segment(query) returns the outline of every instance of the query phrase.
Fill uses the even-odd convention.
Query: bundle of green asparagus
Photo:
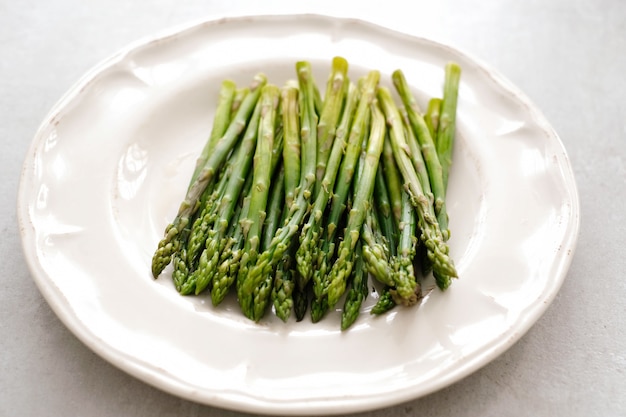
[[[380,72],[373,70],[353,83],[348,76],[348,63],[344,58],[334,57],[323,96],[314,79],[309,61],[296,62],[296,77],[281,88],[268,82],[266,75],[257,74],[249,87],[239,88],[230,80],[222,83],[211,133],[197,162],[184,199],[173,222],[167,226],[152,259],[152,274],[156,279],[169,264],[173,264],[172,276],[175,287],[182,295],[209,293],[214,306],[219,305],[232,289],[245,316],[257,322],[270,310],[285,322],[293,313],[300,322],[309,308],[312,321],[319,321],[343,299],[341,329],[348,329],[358,317],[364,299],[370,294],[369,277],[381,284],[371,314],[382,314],[397,305],[412,306],[420,303],[422,275],[416,271],[431,271],[439,288],[445,291],[457,274],[447,243],[450,235],[445,200],[455,132],[455,120],[460,74],[459,66],[452,62],[446,65],[442,98],[431,98],[426,112],[422,114],[401,70],[395,71],[391,77],[401,105],[396,104],[389,89],[380,83]]]

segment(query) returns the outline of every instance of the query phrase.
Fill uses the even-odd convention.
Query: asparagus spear
[[[178,251],[183,243],[180,238],[179,233],[189,225],[191,216],[197,211],[200,197],[209,183],[219,171],[228,154],[233,147],[246,125],[260,94],[260,89],[268,82],[264,74],[258,74],[254,79],[252,86],[250,87],[251,93],[247,95],[233,120],[224,134],[218,142],[195,180],[190,186],[174,220],[165,229],[164,237],[159,243],[152,260],[152,271],[154,278],[158,277],[164,268],[170,263],[172,255]]]
[[[284,224],[297,191],[297,186],[300,179],[300,142],[298,112],[298,91],[297,86],[285,86],[282,91],[282,102],[283,108],[288,107],[287,111],[283,112],[282,116],[284,125],[288,125],[285,129],[285,135],[289,134],[289,138],[285,137],[285,147],[283,151],[283,160],[284,168],[283,172],[284,182],[285,205],[286,209],[282,210],[281,224]],[[295,262],[295,234],[288,249],[276,266],[275,276],[271,296],[276,315],[282,320],[286,322],[289,318],[294,305],[293,293],[296,279]],[[263,247],[263,251],[270,247],[277,228],[268,228]]]
[[[375,93],[380,79],[380,72],[371,70],[363,81],[359,99],[350,128],[346,149],[334,183],[334,189],[329,216],[326,222],[322,251],[316,251],[312,245],[306,248],[313,251],[313,259],[317,258],[316,264],[317,268],[312,274],[314,291],[317,305],[312,311],[315,317],[321,318],[324,313],[317,308],[324,309],[327,303],[320,303],[324,296],[329,283],[327,272],[333,256],[335,247],[334,240],[338,225],[345,208],[345,203],[347,199],[359,157],[366,132],[365,127],[370,116],[370,106],[375,97]],[[321,218],[322,211],[317,211],[316,215]],[[299,271],[304,277],[304,268]],[[299,265],[307,263],[298,261]],[[329,186],[333,185],[329,181]],[[306,259],[303,255],[302,259]]]
[[[250,198],[250,206],[247,218],[242,220],[242,226],[245,238],[244,252],[240,264],[237,281],[243,283],[247,277],[248,263],[253,265],[260,250],[261,239],[263,226],[266,216],[266,212],[271,176],[271,165],[276,123],[276,116],[280,92],[275,85],[267,85],[262,89],[261,104],[261,114],[257,144],[254,157],[253,174],[253,185]],[[253,304],[252,293],[243,291],[243,285],[238,285],[238,299],[243,312],[249,318],[253,318]]]
[[[180,250],[174,255],[174,265],[173,280],[178,291],[183,295],[191,294],[195,290],[198,270],[197,268],[207,262],[206,258],[198,255],[200,251],[205,245],[210,243],[209,236],[209,226],[215,220],[217,203],[220,197],[224,193],[225,176],[208,201],[203,204],[204,208],[198,217],[195,219],[191,229],[185,229],[183,236],[190,236],[182,239],[188,243],[181,246]],[[185,262],[184,268],[181,261]]]
[[[213,279],[213,287],[211,291],[211,297],[213,305],[217,306],[223,301],[237,277],[239,269],[239,263],[244,252],[244,243],[245,241],[242,220],[247,219],[250,205],[250,197],[249,193],[250,187],[245,187],[242,195],[245,196],[240,206],[238,205],[231,223],[228,228],[227,236],[231,236],[224,242],[226,243],[220,254],[219,263],[217,270]],[[246,181],[251,186],[253,181]]]
[[[390,258],[388,262],[385,270],[389,275],[391,279],[386,284],[377,302],[371,311],[371,314],[382,314],[393,308],[396,304],[390,292],[395,285],[392,275],[393,271],[391,264],[397,255],[397,230],[400,224],[400,220],[398,217],[397,228],[394,221],[396,216],[387,214],[386,205],[392,205],[384,202],[389,196],[387,188],[387,181],[378,173],[382,171],[378,169],[375,190],[375,200],[376,206],[378,209],[380,230],[388,244]],[[399,178],[400,174],[391,153],[391,161],[387,160],[383,162],[383,171],[392,176]],[[400,188],[398,194],[399,198],[406,193]],[[391,149],[388,135],[385,145]],[[399,208],[403,208],[400,200]],[[386,174],[385,177],[390,177]],[[366,236],[364,231],[364,238]]]
[[[263,250],[268,247],[269,247],[275,233],[279,226],[284,220],[283,211],[285,200],[285,189],[284,185],[285,171],[282,165],[279,166],[272,178],[270,186],[270,193],[268,199],[267,214],[263,230],[263,236],[260,249]]]
[[[211,294],[212,301],[215,306],[219,305],[228,293],[236,279],[239,271],[239,263],[243,255],[245,242],[243,226],[246,222],[242,220],[247,219],[250,206],[250,190],[252,187],[253,176],[248,175],[244,184],[243,190],[240,194],[239,201],[235,206],[235,211],[229,222],[223,218],[216,223],[220,227],[226,228],[223,239],[220,240],[219,249],[219,264],[214,274],[213,283],[213,287]],[[279,128],[274,141],[274,147],[272,152],[271,171],[273,173],[279,164],[282,153],[282,143],[283,139],[282,129]],[[225,207],[224,213],[228,212]]]
[[[383,161],[383,172],[388,192],[393,215],[397,227],[400,220],[401,212],[401,203],[402,183],[400,174],[398,170],[389,136],[389,132],[387,132],[387,136],[384,144],[382,157]]]
[[[381,167],[377,170],[374,191],[374,201],[376,206],[373,214],[382,235],[390,251],[390,255],[395,255],[395,251],[398,234],[395,220],[391,208],[392,204],[389,194],[389,189],[385,180],[385,175],[383,171],[386,169],[386,162],[381,162]],[[391,168],[397,171],[395,175],[399,176],[394,160],[394,166]]]
[[[282,101],[283,111],[282,118],[284,134],[283,161],[285,174],[284,172],[285,203],[287,208],[290,208],[294,200],[300,180],[300,138],[298,112],[298,87],[286,86],[282,90]]]
[[[284,254],[276,269],[273,288],[272,289],[272,300],[275,310],[276,315],[285,322],[289,319],[292,310],[299,294],[295,296],[297,271],[295,267],[295,256],[296,242],[292,242],[291,246]],[[291,239],[295,240],[298,236],[295,236]]]
[[[396,70],[392,75],[393,82],[404,104],[408,119],[413,132],[419,142],[423,157],[427,170],[434,199],[435,214],[439,223],[441,232],[445,240],[449,238],[448,221],[448,217],[446,209],[445,200],[446,189],[444,184],[442,167],[434,143],[424,119],[401,70]],[[423,188],[425,194],[428,195]]]
[[[246,278],[242,282],[242,291],[247,294],[252,294],[258,286],[262,285],[266,280],[268,275],[274,271],[276,266],[290,246],[294,235],[299,231],[301,223],[308,209],[309,201],[315,181],[315,174],[317,147],[316,130],[317,120],[314,104],[314,81],[312,77],[310,62],[298,61],[296,67],[300,89],[300,128],[301,150],[301,169],[300,182],[297,195],[294,202],[291,206],[284,226],[278,229],[269,247],[258,256],[255,265],[250,266]],[[285,113],[290,110],[288,105],[283,108],[285,117],[293,117]]]
[[[236,116],[237,112],[243,101],[246,96],[250,93],[250,89],[248,87],[244,87],[236,90],[231,104],[230,113],[230,121]]]
[[[312,276],[315,262],[318,256],[323,223],[323,215],[330,199],[346,144],[347,138],[357,105],[358,93],[354,84],[349,83],[345,104],[325,172],[312,209],[306,222],[302,228],[299,245],[296,255],[297,265],[299,273],[298,285],[301,291],[306,287]]]
[[[226,244],[225,239],[225,233],[249,172],[252,164],[252,156],[256,147],[263,103],[260,99],[255,107],[241,142],[231,157],[232,165],[230,174],[225,176],[225,188],[216,207],[215,213],[207,218],[205,246],[201,254],[198,267],[185,287],[187,291],[194,291],[198,294],[209,287],[216,272],[221,252]],[[204,226],[198,227],[201,231]]]
[[[390,253],[388,245],[381,237],[377,237],[378,233],[377,228],[376,215],[372,212],[376,209],[372,207],[368,211],[365,218],[365,222],[362,227],[362,238],[363,242],[362,249],[362,256],[364,260],[366,270],[370,273],[380,282],[389,285],[394,285],[393,274],[393,269],[390,263]]]
[[[421,241],[425,244],[429,260],[433,263],[433,271],[439,275],[438,285],[443,289],[447,288],[452,278],[458,276],[453,262],[448,255],[449,249],[442,235],[433,207],[429,202],[422,189],[420,183],[409,156],[410,151],[405,136],[399,112],[392,99],[388,88],[382,87],[378,91],[378,96],[389,125],[391,142],[395,159],[404,181],[404,188],[410,197],[411,203],[416,209],[418,216],[418,223]]]
[[[191,228],[186,227],[180,237],[180,250],[174,253],[173,263],[174,267],[172,276],[176,289],[180,292],[190,273],[195,267],[198,251],[204,243],[207,231],[205,226],[209,219],[213,208],[221,190],[213,191],[209,183],[201,198],[201,204],[203,208],[200,215],[195,220]],[[218,102],[211,132],[207,141],[197,161],[189,186],[193,184],[217,143],[226,130],[230,121],[230,111],[235,95],[235,85],[231,80],[226,80],[222,82],[218,97]],[[189,242],[186,248],[182,242]]]
[[[264,226],[263,239],[261,243],[261,250],[265,250],[270,244],[281,220],[284,220],[283,212],[285,191],[284,184],[284,170],[280,167],[273,178],[267,209],[266,221]],[[259,321],[265,313],[267,307],[271,298],[272,291],[274,287],[274,280],[278,278],[280,268],[277,268],[276,274],[268,274],[262,284],[256,287],[253,294],[253,302],[252,317],[248,317],[255,321]],[[284,291],[279,295],[283,297],[279,303],[283,313],[288,319],[288,311],[290,311],[289,300],[290,293],[288,294],[290,286],[287,280],[283,281],[283,275],[280,276],[281,281],[280,283]]]
[[[327,164],[333,145],[338,122],[340,118],[344,98],[348,81],[347,77],[348,63],[344,58],[338,57],[333,58],[331,70],[328,80],[321,113],[317,127],[317,165],[316,176],[317,180],[315,189],[316,195],[319,191],[326,169]]]
[[[230,122],[230,111],[236,91],[236,86],[234,82],[230,80],[224,80],[221,85],[218,97],[218,101],[211,131],[209,138],[196,162],[196,165],[190,182],[189,187],[195,182],[206,163],[210,155],[213,151],[217,143],[226,131]]]
[[[456,112],[461,71],[460,65],[450,61],[445,68],[445,76],[443,98],[441,106],[441,111],[439,119],[439,124],[437,133],[438,137],[437,152],[441,161],[444,188],[447,186],[450,167],[452,162],[452,153],[454,141],[456,121]]]
[[[292,294],[293,298],[293,303],[295,316],[297,321],[302,321],[305,317],[309,302],[309,294],[311,285],[310,281],[306,288],[301,289],[296,285]]]
[[[379,315],[383,314],[392,309],[396,306],[396,304],[392,296],[390,291],[390,287],[385,287],[380,295],[378,300],[376,304],[372,308],[369,314]]]
[[[185,245],[181,245],[180,250],[174,254],[172,259],[173,267],[172,278],[175,287],[177,291],[181,292],[183,288],[184,284],[188,278],[190,273],[189,266],[188,256],[188,252]],[[185,229],[182,233],[182,238],[184,241],[189,233],[189,229]]]
[[[396,253],[396,228],[391,210],[391,206],[384,178],[383,169],[383,162],[381,162],[379,167],[376,171],[374,190],[374,204],[366,214],[365,221],[362,227],[362,253],[367,271],[375,277],[378,281],[388,285],[394,285],[393,276],[393,271],[390,261],[390,257]],[[385,232],[381,231],[381,220]]]
[[[356,186],[356,190],[352,209],[349,214],[348,222],[343,241],[339,244],[338,253],[338,258],[329,273],[329,285],[326,293],[328,298],[329,307],[333,307],[345,291],[347,278],[350,274],[354,264],[354,249],[359,239],[360,233],[373,193],[376,172],[382,151],[385,134],[385,120],[382,112],[377,104],[372,103],[372,124],[367,146],[367,153],[365,157],[363,171]]]
[[[441,109],[442,99],[434,97],[430,99],[428,104],[426,113],[424,118],[434,142],[436,149],[438,146],[438,132],[439,120]],[[441,156],[438,151],[438,154],[441,163]],[[442,170],[443,168],[443,162],[442,164]]]
[[[368,276],[361,250],[362,246],[361,240],[359,241],[355,249],[355,265],[351,280],[351,286],[347,293],[342,313],[341,322],[341,330],[347,330],[356,320],[359,314],[362,303],[367,297],[368,293]]]
[[[321,117],[323,106],[323,99],[316,83],[314,83],[312,87],[313,89],[312,93],[313,95],[313,103],[315,115],[316,115],[319,120],[320,115]]]
[[[191,271],[196,270],[199,256],[206,243],[208,238],[211,233],[210,228],[218,217],[218,211],[225,202],[233,198],[233,193],[240,190],[243,180],[237,181],[241,178],[245,178],[249,167],[248,154],[253,151],[256,143],[256,131],[260,110],[258,101],[248,123],[244,137],[237,145],[226,163],[226,167],[222,171],[217,185],[201,205],[200,213],[195,219],[191,228],[191,232],[187,242],[188,266]]]
[[[394,272],[393,277],[395,288],[389,291],[396,303],[408,306],[416,304],[421,296],[421,290],[414,273],[413,264],[413,260],[415,256],[417,240],[416,233],[416,218],[408,193],[404,192],[402,196],[403,209],[400,226],[401,234],[396,257],[394,258],[393,265]]]
[[[430,204],[434,204],[434,197],[432,192],[428,169],[423,157],[418,140],[411,126],[406,109],[399,109],[401,112],[402,118],[404,125],[406,140],[410,150],[410,155],[416,172],[420,181],[423,192],[429,200]]]

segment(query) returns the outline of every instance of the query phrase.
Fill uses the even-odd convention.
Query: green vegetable
[[[443,97],[430,99],[427,113],[422,115],[402,71],[396,70],[390,78],[402,105],[397,105],[375,69],[353,83],[348,78],[348,62],[342,57],[333,58],[323,97],[315,82],[309,61],[296,62],[297,81],[289,81],[280,89],[259,73],[249,87],[239,88],[229,79],[221,84],[211,132],[200,153],[185,196],[172,223],[168,225],[152,259],[152,272],[155,279],[171,261],[173,282],[180,295],[210,293],[212,304],[217,308],[233,288],[243,315],[258,323],[270,311],[286,323],[293,314],[301,322],[310,306],[311,321],[318,322],[342,299],[341,330],[347,330],[356,322],[369,291],[369,275],[384,285],[370,314],[379,315],[399,305],[407,307],[419,304],[422,289],[415,269],[431,270],[440,289],[445,290],[458,275],[447,244],[449,233],[445,197],[454,141],[460,70],[456,63],[446,64]]]
[[[326,93],[323,101],[323,105],[317,126],[317,165],[316,176],[317,180],[315,190],[317,196],[326,170],[328,159],[332,149],[346,91],[348,84],[347,76],[348,64],[344,58],[339,57],[335,57],[332,62],[332,66],[326,89]]]
[[[300,290],[304,289],[312,277],[316,262],[319,255],[323,230],[324,213],[332,194],[340,164],[346,147],[347,138],[356,108],[358,96],[356,86],[350,82],[346,97],[345,104],[336,133],[331,152],[325,172],[313,206],[306,223],[303,225],[300,237],[300,243],[296,253],[297,267],[299,272],[298,283]]]
[[[457,277],[457,273],[452,260],[449,256],[449,248],[443,237],[433,208],[423,190],[421,184],[410,157],[410,149],[407,142],[399,112],[391,97],[391,94],[387,88],[381,87],[378,91],[378,96],[389,125],[391,142],[395,159],[404,181],[404,187],[410,198],[411,203],[417,211],[420,234],[420,240],[426,245],[428,258],[433,265],[433,271],[440,277],[437,281],[440,288],[444,289],[448,287],[453,277]]]
[[[395,288],[390,291],[392,296],[397,304],[402,304],[408,306],[416,304],[421,297],[421,290],[414,273],[413,260],[415,256],[417,243],[416,230],[416,215],[411,203],[408,193],[404,192],[402,201],[403,208],[400,226],[400,237],[397,254],[393,261],[393,279]]]
[[[224,134],[217,143],[208,159],[191,184],[174,220],[165,229],[165,236],[159,243],[152,260],[152,273],[155,278],[159,276],[163,269],[170,263],[172,255],[178,251],[184,243],[178,235],[189,225],[191,218],[198,208],[199,199],[214,176],[218,174],[221,167],[246,125],[249,117],[254,109],[262,88],[268,81],[264,74],[258,74],[250,88],[251,92],[245,98],[235,117]]]
[[[308,209],[309,202],[315,181],[315,174],[317,147],[316,132],[317,119],[314,102],[314,82],[312,75],[310,63],[301,60],[296,66],[300,91],[299,98],[300,115],[301,167],[300,182],[297,195],[289,210],[284,226],[278,229],[268,248],[261,253],[245,272],[245,276],[242,280],[243,286],[243,294],[251,294],[266,282],[291,245],[293,236],[299,231],[301,223]],[[283,110],[285,115],[290,109],[286,105]],[[293,117],[291,114],[283,117]]]
[[[339,245],[338,252],[338,257],[329,273],[329,283],[327,294],[329,307],[333,307],[345,291],[347,278],[350,274],[354,264],[354,252],[367,211],[371,203],[375,181],[375,177],[382,151],[385,134],[385,120],[382,112],[377,105],[372,104],[372,124],[367,146],[367,152],[364,163],[363,171],[356,186],[353,206],[349,214],[348,223],[344,234],[344,238]]]
[[[355,249],[355,266],[351,276],[351,286],[347,293],[342,313],[341,322],[341,330],[346,330],[355,322],[359,315],[362,303],[367,298],[368,292],[368,276],[361,250],[362,245],[360,240]]]
[[[461,71],[460,65],[450,61],[445,68],[445,76],[443,97],[439,119],[439,124],[437,132],[438,139],[437,152],[441,161],[444,186],[447,186],[450,168],[452,161],[452,153],[453,149],[456,125],[456,113]]]
[[[441,109],[442,100],[436,97],[429,100],[427,110],[424,118],[427,125],[432,138],[435,143],[436,148],[438,148],[438,132],[439,120]],[[441,162],[441,156],[438,151],[438,155]]]
[[[448,226],[448,218],[445,203],[445,198],[446,190],[444,184],[442,168],[434,142],[431,136],[427,125],[421,113],[416,101],[411,92],[402,71],[396,70],[392,76],[393,82],[403,102],[408,118],[409,124],[419,143],[426,169],[434,199],[434,204],[435,214],[438,220],[440,229],[444,239],[447,240],[449,235]],[[417,170],[420,176],[424,175],[421,170]],[[424,185],[422,188],[425,194],[428,195]],[[426,181],[423,177],[421,181]]]
[[[272,156],[274,145],[276,119],[280,90],[275,85],[267,85],[262,89],[261,104],[261,112],[258,137],[253,166],[253,183],[250,195],[250,205],[247,218],[241,220],[243,232],[245,238],[244,253],[241,258],[237,281],[239,303],[245,315],[253,320],[255,316],[254,295],[245,284],[248,274],[248,265],[253,265],[260,250],[262,231],[266,215],[267,202],[270,188]]]

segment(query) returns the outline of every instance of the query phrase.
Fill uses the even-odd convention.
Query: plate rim
[[[50,109],[39,126],[30,144],[22,165],[17,194],[17,216],[22,250],[32,277],[47,303],[69,331],[91,350],[110,364],[151,386],[188,400],[225,409],[266,414],[287,414],[310,415],[319,413],[334,414],[379,409],[422,397],[459,381],[485,366],[512,346],[541,318],[558,293],[567,275],[578,241],[580,230],[580,202],[572,165],[562,140],[536,105],[514,84],[488,64],[464,50],[428,37],[411,34],[397,30],[387,25],[360,18],[348,17],[324,13],[285,13],[226,14],[201,18],[170,27],[139,39],[128,44],[102,60],[87,71],[66,91]],[[450,51],[475,63],[477,68],[483,70],[494,82],[526,107],[534,122],[553,139],[563,156],[560,167],[564,173],[561,177],[570,200],[567,232],[563,236],[561,254],[553,259],[554,278],[549,290],[541,293],[541,302],[536,302],[517,323],[514,336],[496,342],[459,370],[440,379],[428,388],[415,394],[415,390],[403,390],[404,394],[385,401],[349,398],[328,400],[332,407],[318,405],[318,400],[313,401],[317,406],[309,407],[305,401],[298,400],[281,404],[241,394],[233,395],[232,399],[220,399],[215,403],[209,403],[203,396],[194,395],[194,388],[185,382],[129,358],[124,353],[98,339],[80,320],[58,290],[37,258],[34,227],[30,220],[30,199],[27,178],[33,167],[33,155],[42,138],[42,134],[70,102],[80,95],[84,88],[106,70],[122,60],[128,54],[157,42],[184,35],[187,31],[207,25],[213,26],[233,21],[293,18],[299,19],[308,18],[332,20],[366,26],[395,37],[400,36],[418,42],[425,42]]]

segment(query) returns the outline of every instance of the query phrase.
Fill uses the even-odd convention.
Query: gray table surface
[[[368,416],[611,416],[626,415],[626,298],[625,260],[626,248],[626,164],[626,2],[619,0],[554,0],[416,1],[411,13],[395,2],[270,2],[201,0],[107,1],[54,0],[50,1],[24,0],[17,2],[0,1],[0,164],[0,188],[2,276],[0,283],[0,416],[244,416],[240,413],[199,405],[162,392],[122,372],[90,351],[60,322],[36,288],[22,254],[15,208],[21,165],[33,135],[48,110],[85,71],[126,44],[165,28],[205,16],[278,10],[325,12],[368,19],[397,29],[451,43],[488,62],[521,88],[540,108],[562,138],[574,169],[579,189],[582,213],[579,243],[565,283],[546,313],[519,342],[487,366],[449,387],[428,396],[390,408],[363,413]]]

